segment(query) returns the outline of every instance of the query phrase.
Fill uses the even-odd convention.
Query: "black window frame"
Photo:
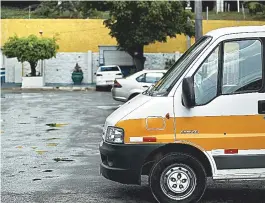
[[[207,105],[208,104],[218,97],[222,95],[234,95],[241,94],[260,93],[265,93],[265,51],[265,37],[248,37],[246,38],[237,38],[233,39],[225,40],[216,45],[200,64],[197,69],[193,74],[192,76],[193,80],[195,75],[200,69],[204,63],[216,49],[219,45],[219,56],[218,61],[219,59],[218,65],[217,92],[216,96],[207,102],[208,103],[197,105],[196,103],[194,107],[203,106]],[[223,68],[224,62],[224,44],[228,42],[240,41],[244,41],[247,40],[258,40],[261,42],[261,46],[262,66],[262,86],[260,90],[252,91],[244,91],[231,93],[225,94],[222,93],[223,77],[223,72],[224,66]]]

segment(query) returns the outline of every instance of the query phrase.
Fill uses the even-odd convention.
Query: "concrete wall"
[[[21,83],[22,81],[22,76],[26,76],[26,74],[30,73],[30,67],[29,63],[25,62],[23,64],[19,62],[18,61],[16,58],[13,58],[7,59],[5,56],[3,62],[3,67],[5,67],[6,71],[6,82],[17,83]],[[36,69],[37,72],[40,72],[40,68],[41,66],[40,62],[39,62]]]
[[[179,56],[176,57],[175,55],[177,54],[178,56],[178,53],[147,53],[146,55],[145,53],[146,60],[145,65],[145,69],[164,69],[165,67],[165,63],[167,59],[175,59],[179,57]]]
[[[88,59],[88,54],[79,52],[80,53],[58,53],[56,57],[56,58],[51,59],[45,61],[45,82],[48,83],[72,83],[72,78],[71,80],[72,73],[77,62],[82,69],[83,73],[83,83],[89,83],[88,78],[89,71],[88,68],[88,62],[87,57]]]
[[[44,61],[43,64],[45,72],[44,77],[45,83],[72,84],[71,74],[77,62],[82,69],[84,74],[83,84],[95,83],[95,77],[94,73],[97,71],[99,64],[99,53],[93,53],[90,51],[86,52],[75,52],[71,53],[67,52],[61,52],[57,54],[56,58],[49,59]],[[22,74],[24,77],[31,72],[29,64],[27,62],[23,63],[23,72],[22,69],[22,64],[20,63],[14,58],[9,59],[5,58],[4,63],[4,67],[6,67],[6,82],[13,83],[21,83]],[[145,55],[146,59],[145,68],[150,69],[164,69],[165,65],[166,59],[176,59],[179,57],[179,53],[146,53]],[[41,72],[41,62],[39,62],[37,67],[37,71]]]
[[[11,36],[15,34],[19,36],[27,36],[31,34],[39,35],[39,31],[43,30],[43,37],[51,37],[57,34],[59,39],[60,52],[87,52],[87,50],[91,50],[93,52],[99,52],[98,45],[115,45],[117,44],[115,39],[109,36],[109,31],[103,24],[103,20],[99,19],[1,19],[1,43],[3,43]],[[183,53],[187,48],[186,37],[183,35],[176,35],[176,38],[168,38],[167,43],[156,43],[145,46],[144,53],[173,53],[176,51]],[[203,21],[203,34],[211,30],[223,27],[250,25],[264,25],[265,21],[234,21],[211,20],[207,21]],[[195,42],[193,38],[191,42]]]
[[[99,66],[99,53],[93,53],[92,56],[93,64],[92,62],[93,66],[92,64],[93,69],[92,74],[93,72],[92,83],[95,83],[96,77],[94,74],[97,70]]]

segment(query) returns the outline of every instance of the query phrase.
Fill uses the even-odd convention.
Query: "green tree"
[[[247,2],[245,2],[245,6],[248,8],[250,15],[255,15],[259,12],[264,13],[265,11],[265,7],[262,3],[249,1]]]
[[[3,53],[6,57],[11,58],[12,58],[16,57],[17,58],[19,62],[25,62],[25,61],[29,62],[31,69],[31,76],[36,76],[36,67],[39,60],[49,59],[56,56],[57,51],[59,47],[56,42],[56,38],[45,38],[43,37],[39,38],[35,35],[31,35],[27,37],[22,37],[20,38],[17,36],[10,37],[3,47]]]
[[[73,1],[70,0],[66,1],[60,1],[62,2],[54,1],[42,1],[38,7],[35,11],[36,14],[50,18],[80,18],[97,17],[98,13],[99,15],[101,13],[97,11],[106,11],[108,10],[111,3],[112,2],[106,1]]]
[[[116,38],[119,48],[126,51],[133,57],[138,72],[143,69],[145,60],[144,53],[144,46],[157,41],[160,42],[166,42],[168,37],[176,37],[176,34],[184,33],[185,35],[194,36],[195,29],[194,28],[194,22],[190,21],[187,23],[188,16],[191,19],[191,13],[185,11],[183,2],[177,1],[114,1],[110,9],[110,18],[104,21],[105,26],[110,29],[110,36]]]

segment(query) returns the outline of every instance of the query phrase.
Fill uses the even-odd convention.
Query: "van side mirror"
[[[182,100],[185,107],[190,108],[194,107],[195,105],[195,98],[194,85],[194,81],[192,77],[186,77],[188,78],[184,78],[182,84]]]
[[[93,74],[96,75],[96,72]]]

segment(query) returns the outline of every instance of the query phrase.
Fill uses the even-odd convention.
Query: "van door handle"
[[[142,87],[147,88],[149,87],[145,85],[145,86]]]
[[[265,100],[262,100],[258,101],[258,113],[261,114],[265,114]]]

